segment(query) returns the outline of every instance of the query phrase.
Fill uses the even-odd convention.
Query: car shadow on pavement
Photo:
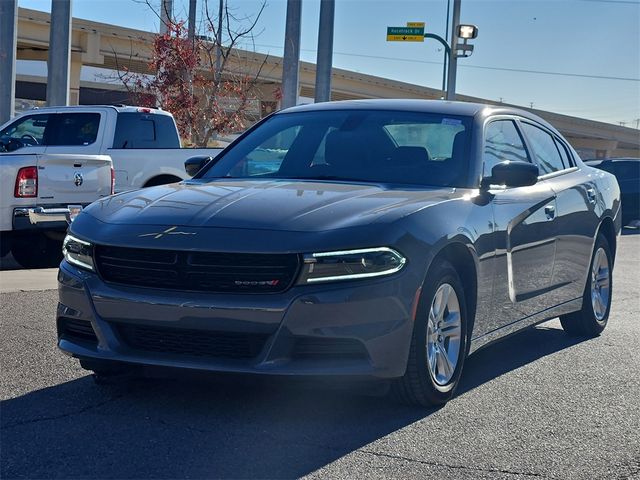
[[[546,356],[584,342],[586,338],[568,336],[562,329],[550,327],[544,324],[536,327],[523,330],[476,352],[467,358],[464,368],[463,376],[456,395],[461,395],[504,374],[536,361]]]
[[[323,383],[320,387],[261,377],[222,377],[211,380],[144,380],[97,387],[88,375],[74,380],[32,392],[0,403],[2,425],[0,461],[0,477],[50,478],[56,477],[107,478],[295,478],[312,472],[358,449],[368,463],[367,444],[434,414],[438,411],[400,405],[385,397],[367,397]],[[469,360],[458,395],[462,395],[498,376],[577,343],[558,329],[538,328],[523,332],[474,354]]]

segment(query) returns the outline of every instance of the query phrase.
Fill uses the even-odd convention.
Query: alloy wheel
[[[461,315],[459,299],[454,288],[449,283],[442,283],[436,292],[429,310],[427,326],[427,357],[430,374],[437,385],[444,386],[451,380],[454,375],[458,361],[461,343]]]
[[[595,253],[592,265],[591,274],[591,301],[594,314],[597,321],[602,322],[606,315],[609,303],[610,291],[610,269],[606,251],[601,246]]]

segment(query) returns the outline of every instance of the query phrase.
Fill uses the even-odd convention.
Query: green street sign
[[[404,35],[411,36],[420,35],[424,35],[424,27],[420,28],[421,27],[387,27],[387,35]]]
[[[387,41],[413,41],[424,42],[424,27],[387,27]]]

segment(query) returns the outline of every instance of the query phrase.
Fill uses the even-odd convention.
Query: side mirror
[[[192,177],[196,174],[209,162],[214,160],[214,157],[210,156],[196,156],[188,159],[184,162],[185,170],[188,175]]]
[[[503,185],[507,187],[520,187],[533,185],[537,183],[539,174],[539,170],[537,166],[531,163],[522,161],[505,161],[493,166],[490,177],[483,179],[483,184],[487,186],[490,185]]]

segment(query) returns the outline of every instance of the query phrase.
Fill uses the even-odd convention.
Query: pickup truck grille
[[[294,254],[257,254],[198,252],[128,248],[96,245],[94,253],[96,266],[99,273],[106,282],[141,287],[188,291],[202,291],[214,293],[282,293],[294,283],[298,271],[300,260],[299,256]]]

